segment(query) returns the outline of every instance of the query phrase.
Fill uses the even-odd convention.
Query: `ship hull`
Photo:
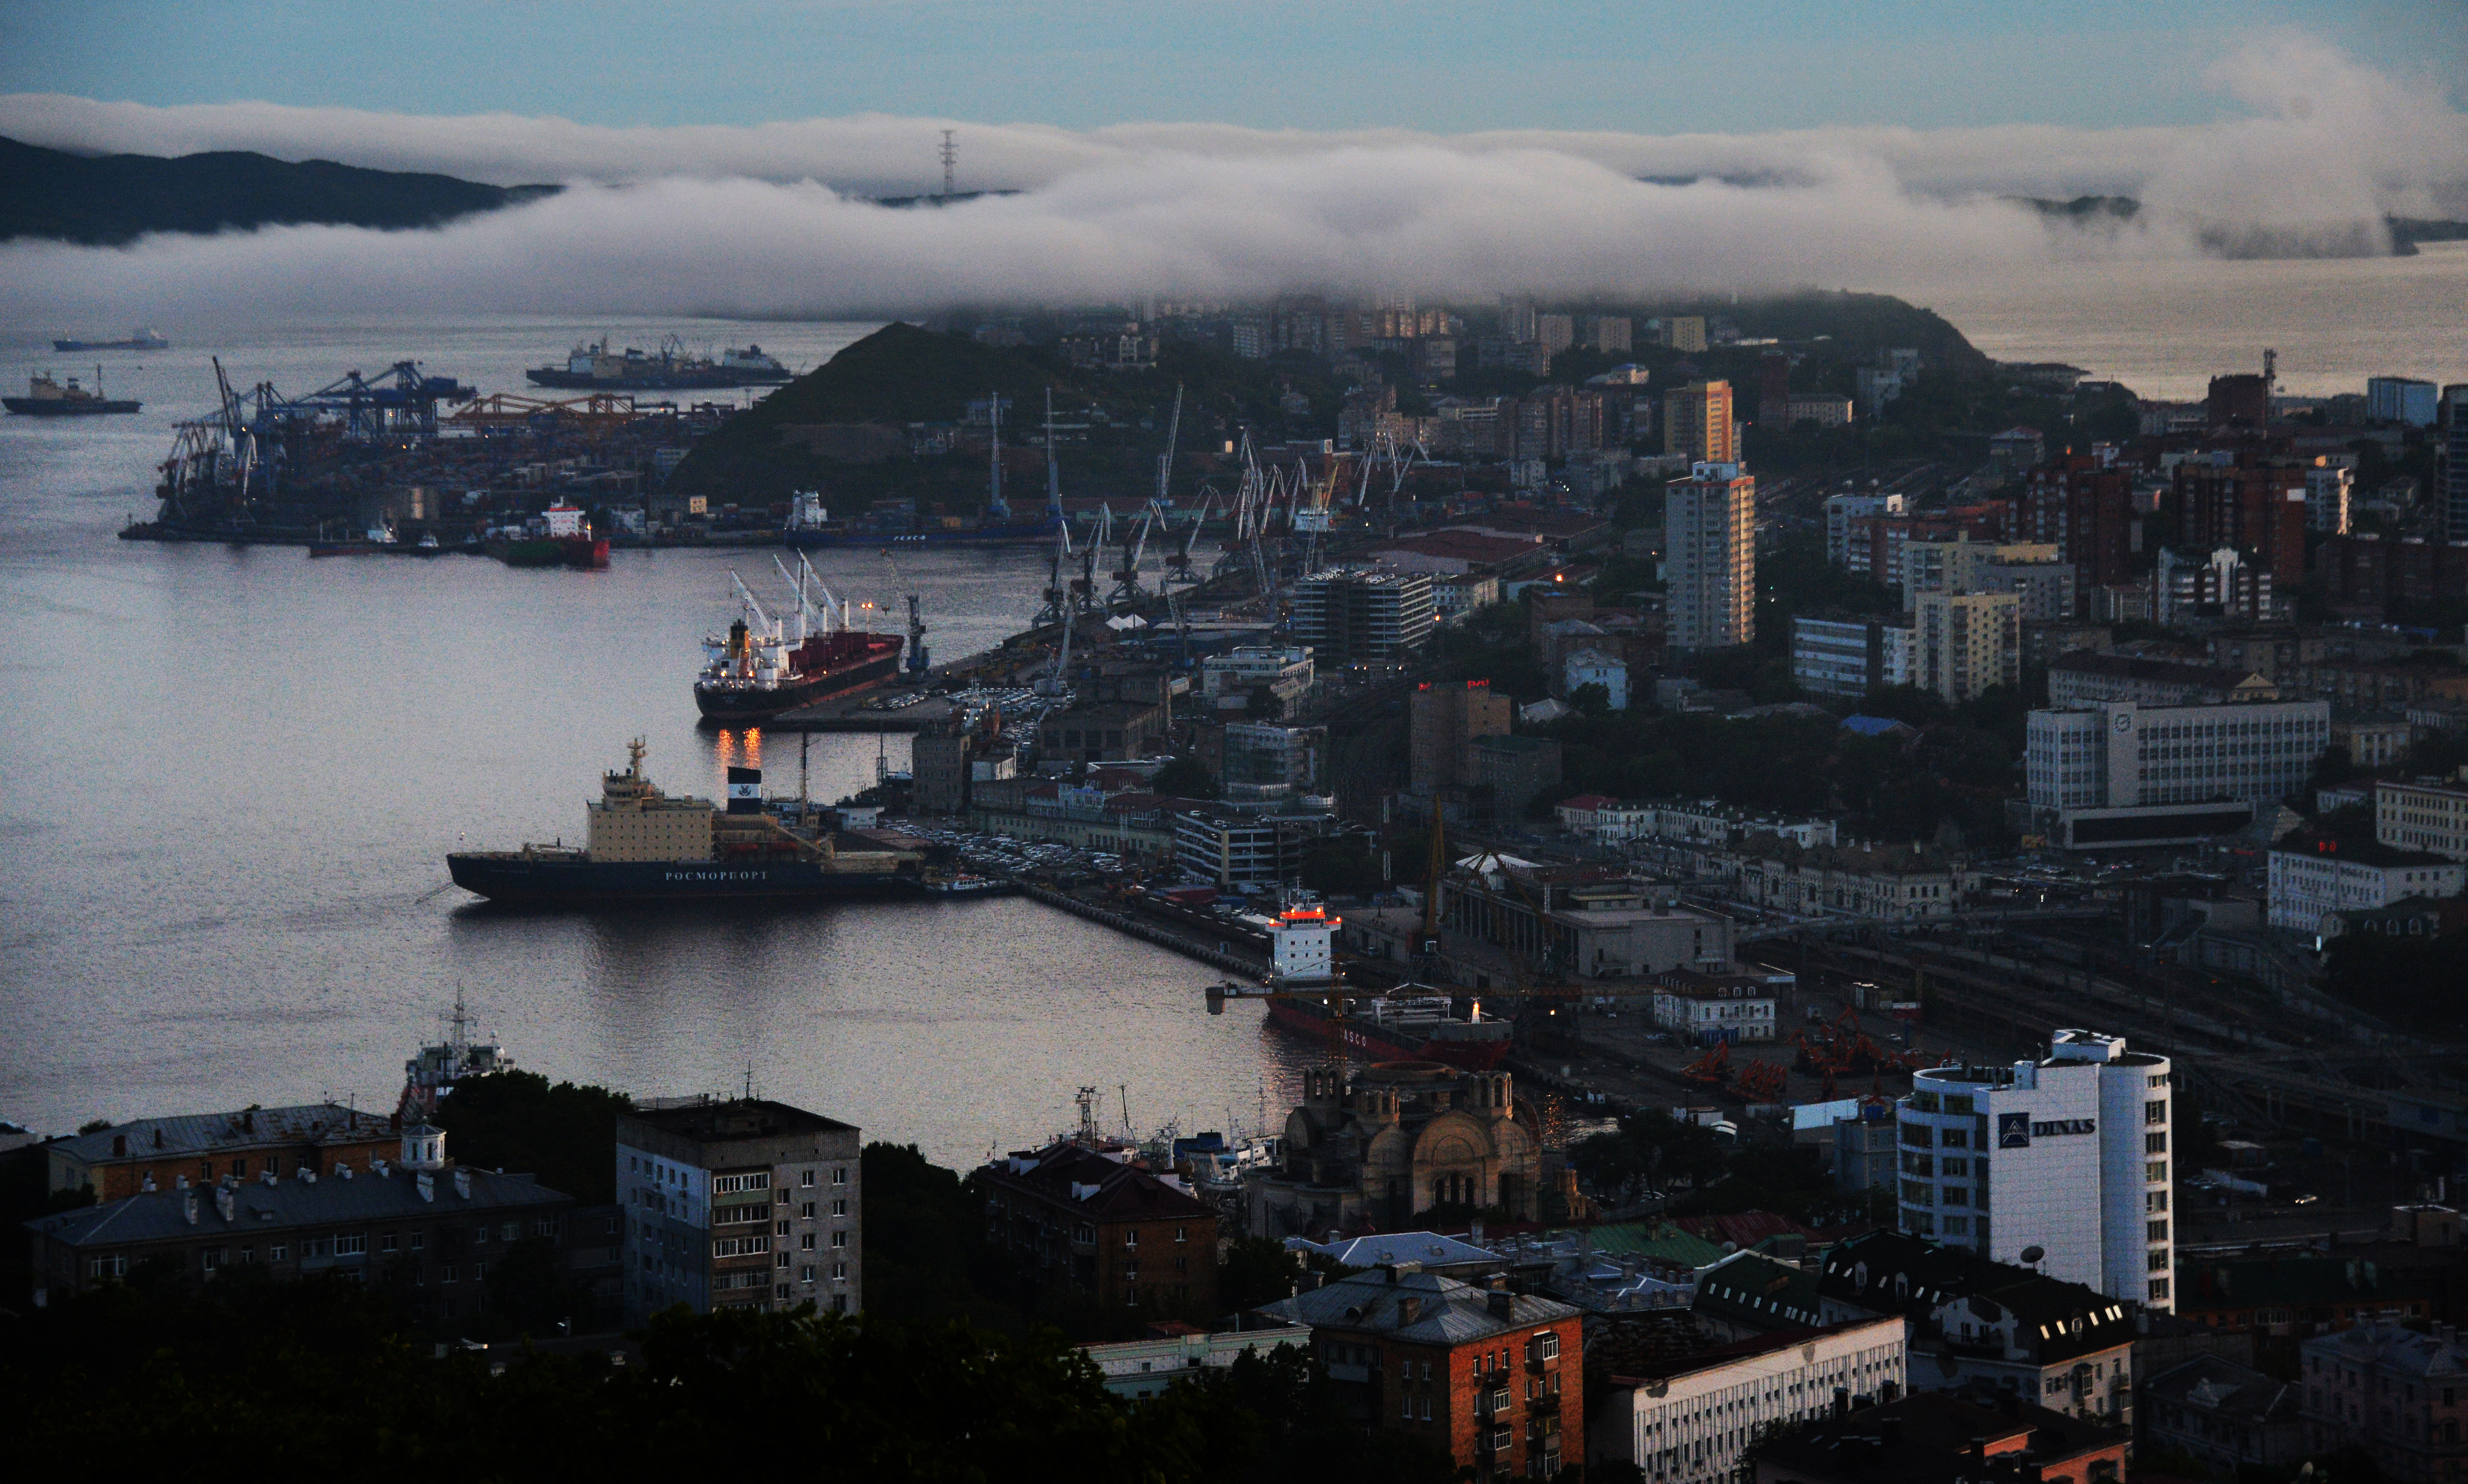
[[[529,537],[490,542],[485,549],[508,565],[520,568],[568,567],[580,570],[602,570],[608,565],[609,541],[605,537]]]
[[[793,549],[828,549],[837,547],[916,547],[1031,544],[1052,540],[1060,527],[1059,519],[1051,519],[958,529],[932,529],[910,533],[846,531],[789,530],[783,532],[783,543]]]
[[[924,887],[913,873],[861,873],[829,870],[814,861],[731,862],[727,861],[606,862],[525,857],[520,852],[450,854],[446,860],[454,884],[498,903],[581,906],[620,902],[691,902],[743,899],[806,900],[858,899],[918,896]]]
[[[785,711],[838,696],[878,684],[897,674],[901,656],[896,647],[887,654],[818,675],[805,677],[768,690],[718,690],[697,683],[695,690],[697,703],[703,718],[720,722],[742,722],[766,719]]]
[[[169,348],[170,342],[166,339],[127,339],[112,341],[89,341],[75,339],[54,339],[53,344],[57,353],[71,353],[116,350],[160,350]]]
[[[142,403],[138,400],[45,399],[10,397],[0,399],[0,405],[12,414],[44,417],[66,417],[132,414],[140,412]]]
[[[777,386],[794,378],[789,372],[731,371],[606,379],[550,367],[527,369],[525,376],[535,385],[559,389],[617,393],[642,391],[713,390],[758,386]]]
[[[1395,1027],[1350,1017],[1341,1022],[1337,1039],[1349,1053],[1377,1061],[1431,1061],[1475,1071],[1491,1070],[1508,1055],[1509,1039],[1464,1041],[1419,1038]],[[1287,1029],[1324,1039],[1329,1034],[1329,1018],[1316,1009],[1291,1000],[1270,999],[1268,1006],[1268,1020]]]

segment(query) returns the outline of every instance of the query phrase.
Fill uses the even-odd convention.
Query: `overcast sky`
[[[1453,3],[1450,0],[1081,0],[870,3],[846,0],[613,0],[593,4],[435,0],[390,6],[289,0],[175,4],[105,0],[0,0],[0,90],[159,104],[251,101],[427,114],[518,112],[609,126],[741,125],[872,111],[1081,128],[1155,121],[1237,124],[1256,128],[1604,129],[1663,133],[1893,125],[1924,128],[2025,123],[2094,127],[2200,123],[2236,115],[2240,103],[2200,83],[2208,61],[2273,28],[2297,29],[2403,82],[2457,89],[2468,62],[2468,0],[1811,0]]]

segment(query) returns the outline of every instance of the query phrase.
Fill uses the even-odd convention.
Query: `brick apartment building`
[[[1210,1315],[1216,1313],[1217,1213],[1186,1191],[1116,1155],[1065,1139],[1041,1151],[1015,1153],[976,1172],[990,1210],[987,1240],[1041,1287],[1064,1289],[1089,1297],[1101,1308]]]
[[[1492,1277],[1479,1287],[1420,1270],[1413,1263],[1399,1263],[1348,1276],[1266,1307],[1262,1313],[1311,1328],[1314,1352],[1357,1422],[1407,1433],[1445,1447],[1455,1463],[1480,1478],[1546,1477],[1583,1457],[1585,1420],[1582,1312],[1565,1304],[1509,1291],[1504,1277]]]
[[[2307,465],[2247,453],[2222,453],[2205,460],[2189,459],[2178,466],[2166,501],[2183,549],[2196,553],[2228,546],[2252,556],[2278,585],[2294,587],[2305,578]]]
[[[2068,452],[2054,457],[2030,472],[2022,503],[2021,537],[2025,541],[2055,543],[2062,561],[2072,564],[2082,585],[2097,587],[2129,580],[2134,491],[2133,472],[2090,455]]]
[[[395,1153],[400,1138],[400,1121],[392,1116],[355,1111],[338,1104],[314,1105],[143,1119],[45,1145],[48,1190],[93,1189],[98,1201],[108,1202],[180,1181],[203,1186],[227,1176],[247,1179],[267,1174],[330,1173],[344,1165],[364,1172]]]

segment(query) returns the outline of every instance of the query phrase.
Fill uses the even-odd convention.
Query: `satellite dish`
[[[2044,1248],[2038,1245],[2031,1245],[2023,1248],[2020,1254],[2021,1262],[2026,1265],[2035,1265],[2044,1259],[2045,1255]]]

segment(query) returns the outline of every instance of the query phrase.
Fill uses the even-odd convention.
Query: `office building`
[[[1173,831],[1176,861],[1187,874],[1223,889],[1272,891],[1293,880],[1299,872],[1306,833],[1292,822],[1214,807],[1174,814]]]
[[[2022,600],[2015,594],[1922,592],[1916,600],[1911,643],[1912,684],[1956,704],[1971,700],[1993,686],[2020,684]]]
[[[1738,463],[1732,390],[1727,380],[1693,382],[1667,392],[1663,399],[1664,454],[1673,457],[1686,457],[1692,464],[1733,465]]]
[[[1217,1313],[1218,1221],[1216,1210],[1180,1186],[1081,1141],[1064,1138],[1040,1151],[1016,1152],[978,1169],[974,1183],[984,1193],[988,1241],[1017,1273],[1042,1291],[1078,1296],[1102,1311],[1173,1316],[1213,1316]]]
[[[2395,1323],[2379,1322],[2302,1340],[2299,1351],[2306,1449],[2322,1454],[2352,1449],[2365,1455],[2386,1479],[2448,1480],[2468,1477],[2468,1419],[2462,1418],[2462,1401],[2468,1397],[2468,1349],[2452,1324],[2439,1324],[2428,1335]]]
[[[2428,852],[2369,841],[2342,841],[2331,835],[2305,832],[2282,841],[2270,851],[2268,862],[2268,922],[2272,927],[2300,933],[2319,944],[2338,933],[2336,925],[2325,921],[2340,913],[2382,908],[2410,899],[2456,897],[2468,883],[2468,865]]]
[[[1300,581],[1295,587],[1291,629],[1296,640],[1311,647],[1317,665],[1338,665],[1397,663],[1427,643],[1434,628],[1435,614],[1430,576],[1369,568],[1323,570]]]
[[[1323,759],[1327,744],[1326,727],[1294,727],[1267,722],[1229,722],[1223,728],[1221,779],[1229,797],[1261,799],[1317,792],[1323,781]]]
[[[1820,1422],[1856,1398],[1864,1402],[1892,1401],[1908,1386],[1907,1325],[1900,1315],[1824,1326],[1802,1324],[1681,1356],[1611,1364],[1595,1417],[1587,1431],[1589,1463],[1633,1465],[1643,1478],[1666,1484],[1725,1484],[1738,1477],[1743,1454],[1768,1434]],[[1765,1262],[1759,1255],[1743,1252],[1717,1267],[1700,1282],[1713,1282],[1725,1266]]]
[[[1793,662],[1794,682],[1804,691],[1817,695],[1857,697],[1881,685],[1892,683],[1886,680],[1886,629],[1903,627],[1893,621],[1877,618],[1825,618],[1795,616],[1793,621]]]
[[[1873,516],[1905,514],[1906,498],[1903,494],[1876,494],[1843,493],[1829,497],[1825,503],[1827,560],[1853,573],[1874,575],[1871,558],[1873,543],[1864,538],[1865,529],[1859,523]]]
[[[1440,788],[1466,785],[1473,779],[1473,745],[1477,739],[1509,734],[1513,709],[1511,698],[1494,692],[1486,679],[1462,682],[1423,682],[1409,696],[1409,787],[1414,793],[1428,797]]]
[[[1709,972],[1685,967],[1663,971],[1652,997],[1651,1012],[1657,1025],[1675,1034],[1682,1043],[1702,1046],[1770,1041],[1779,1039],[1778,1003],[1771,977],[1763,973]]]
[[[1898,1214],[1902,1229],[2122,1300],[2168,1310],[2173,1267],[2170,1199],[2171,1063],[2167,1058],[2130,1052],[2123,1039],[2079,1030],[2059,1030],[2045,1059],[2000,1066],[1946,1066],[1920,1070],[1898,1108],[1904,1153]]]
[[[862,1309],[860,1130],[853,1126],[766,1099],[654,1100],[616,1118],[616,1188],[627,1214],[624,1299],[628,1326],[639,1326],[656,1312],[680,1303],[698,1313],[736,1309],[788,1311],[807,1302],[831,1313]]]
[[[2297,790],[2329,742],[2329,705],[2320,700],[2147,707],[2127,699],[2035,710],[2028,717],[2025,765],[2029,802],[2036,829],[2065,848],[2194,842],[2243,828],[2256,813]]]
[[[1748,644],[1754,638],[1755,563],[1755,481],[1735,463],[1706,462],[1696,464],[1689,478],[1666,486],[1665,538],[1667,635],[1671,649],[1704,650]]]
[[[2377,841],[2393,847],[2428,852],[2453,861],[2468,861],[2468,768],[2449,780],[2377,781],[2373,796]]]
[[[2150,708],[2279,699],[2280,688],[2265,675],[2240,665],[2205,665],[2154,659],[2138,656],[2078,651],[2060,655],[2048,663],[2050,705],[2061,708],[2107,700],[2130,700]]]
[[[1347,1413],[1372,1426],[1418,1438],[1447,1451],[1458,1470],[1482,1478],[1549,1478],[1583,1453],[1585,1356],[1582,1311],[1555,1300],[1509,1291],[1504,1273],[1479,1288],[1403,1262],[1342,1277],[1266,1307],[1262,1313],[1310,1328],[1314,1358]]]
[[[2399,377],[2373,377],[2366,381],[2366,417],[2369,422],[2397,423],[2411,427],[2431,427],[2435,422],[2438,400],[2437,386],[2432,381]]]

